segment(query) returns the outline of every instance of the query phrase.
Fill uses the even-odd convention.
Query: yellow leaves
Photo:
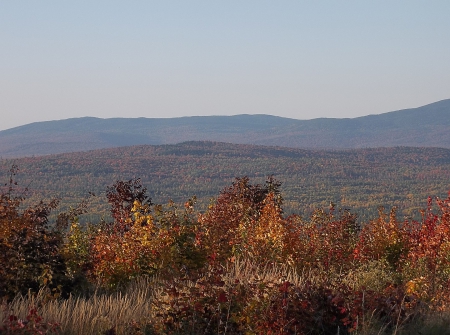
[[[253,229],[255,242],[259,244],[259,248],[262,251],[271,253],[273,257],[279,258],[282,255],[275,255],[281,253],[284,245],[284,240],[286,233],[286,221],[282,218],[280,209],[273,201],[273,194],[269,193],[265,200],[265,206],[263,207],[261,215],[259,219],[255,224]]]
[[[139,209],[141,208],[141,203],[137,200],[135,200],[133,204],[133,206],[131,210],[131,212],[136,213],[138,210]]]
[[[136,229],[136,227],[154,226],[153,225],[154,219],[152,215],[148,212],[150,212],[148,205],[143,206],[138,200],[135,200],[132,207],[131,211],[133,215],[134,219],[134,221],[132,229]],[[131,224],[131,219],[130,222]]]
[[[183,234],[190,234],[192,229],[190,225],[181,225],[180,220],[173,211],[164,211],[162,207],[159,207],[154,217],[148,208],[135,201],[133,205],[131,215],[132,223],[126,231],[105,230],[96,234],[92,249],[95,261],[93,265],[94,269],[95,279],[100,280],[104,285],[113,287],[130,279],[143,274],[151,274],[163,267],[167,267],[169,263],[174,262],[181,257],[175,256],[179,251],[193,246],[186,241],[176,242]],[[180,256],[185,258],[185,253]]]
[[[427,280],[425,277],[421,276],[421,277],[416,278],[409,281],[405,284],[405,289],[407,294],[412,295],[416,295],[420,297],[421,298],[426,298],[428,295],[429,285]]]
[[[226,249],[230,248],[231,255],[227,258],[246,255],[257,261],[276,261],[281,262],[283,258],[283,252],[285,237],[287,231],[286,227],[287,223],[282,216],[281,210],[275,200],[273,193],[268,193],[263,202],[263,206],[261,209],[260,215],[250,218],[244,216],[238,221],[235,229],[228,229],[227,235],[221,235],[223,239],[226,236],[229,237],[215,246],[223,249],[218,253],[227,255]],[[209,244],[208,239],[212,237],[205,233],[206,244]],[[205,232],[210,232],[213,227],[209,227]]]

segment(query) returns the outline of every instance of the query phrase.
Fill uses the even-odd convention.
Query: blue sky
[[[450,1],[381,0],[373,1],[266,1],[262,0],[192,1],[38,1],[4,0],[0,5],[0,130],[32,122],[85,116],[110,117],[172,117],[198,115],[268,114],[300,119],[310,119],[320,117],[354,117],[419,106],[450,97]]]

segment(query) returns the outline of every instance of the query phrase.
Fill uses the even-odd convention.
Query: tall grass
[[[9,303],[4,302],[0,311],[0,320],[5,320],[11,315],[15,315],[19,318],[24,320],[28,314],[30,308],[36,308],[38,313],[44,320],[58,323],[61,335],[108,334],[124,335],[129,334],[154,334],[152,326],[157,322],[155,304],[163,298],[163,286],[167,280],[160,278],[149,278],[143,277],[133,282],[124,290],[110,293],[98,291],[87,297],[78,296],[71,296],[66,299],[49,300],[46,292],[42,290],[36,295],[18,296]],[[261,283],[272,283],[288,281],[300,288],[312,283],[319,285],[325,283],[330,284],[334,281],[351,282],[356,286],[370,285],[373,290],[382,286],[381,282],[390,280],[391,276],[382,265],[376,264],[356,270],[349,274],[341,275],[326,275],[322,272],[312,270],[299,273],[289,266],[257,265],[248,260],[229,263],[222,274],[225,285],[232,285],[238,280],[241,284],[250,286],[256,282]],[[450,311],[445,311],[429,313],[425,312],[407,324],[384,324],[374,317],[375,311],[368,311],[363,319],[359,321],[359,327],[352,333],[360,335],[370,335],[375,334],[388,335],[442,335],[450,334]],[[206,331],[194,328],[196,332],[189,331],[179,332],[179,334],[202,334]],[[224,330],[218,330],[214,334],[224,334]],[[186,290],[195,283],[186,283]]]
[[[46,292],[42,290],[36,295],[17,296],[13,301],[8,304],[4,303],[0,312],[0,319],[4,320],[13,314],[24,321],[31,307],[36,308],[38,313],[44,320],[56,322],[60,325],[61,334],[73,335],[78,334],[106,334],[109,330],[113,334],[130,334],[139,330],[141,324],[149,323],[150,307],[155,290],[154,280],[146,278],[141,278],[136,281],[124,292],[104,293],[95,293],[88,298],[71,296],[66,299],[48,300]]]

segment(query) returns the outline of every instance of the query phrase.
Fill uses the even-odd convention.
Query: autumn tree
[[[24,199],[24,195],[16,195],[17,185],[14,178],[18,170],[17,166],[13,166],[10,171],[10,179],[5,191],[0,193],[0,296],[11,298],[18,293],[25,294],[30,290],[35,292],[45,286],[60,291],[63,285],[68,285],[68,280],[65,275],[66,268],[64,260],[60,251],[63,244],[63,237],[61,232],[49,226],[49,214],[58,207],[58,200],[53,200],[48,203],[40,202],[36,205],[21,209]]]
[[[143,186],[139,178],[135,178],[127,181],[118,181],[112,186],[107,188],[106,195],[108,201],[110,205],[110,211],[115,229],[122,233],[126,231],[130,228],[130,223],[133,219],[131,210],[133,207],[136,201],[138,201],[140,205],[140,210],[145,214],[149,209],[152,204],[151,198],[147,195],[147,188]]]
[[[247,247],[249,235],[254,229],[255,223],[259,221],[264,208],[268,206],[268,202],[273,203],[277,209],[281,209],[282,202],[282,198],[280,194],[280,188],[281,184],[272,177],[269,177],[264,185],[251,185],[247,176],[242,178],[236,178],[232,185],[222,191],[215,202],[210,205],[206,213],[199,215],[199,222],[201,229],[201,244],[212,261],[218,261],[222,262],[233,256],[241,256]],[[269,194],[271,194],[271,200],[265,201]]]

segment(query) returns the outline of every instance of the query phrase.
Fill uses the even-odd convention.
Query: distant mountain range
[[[249,144],[316,149],[333,149],[407,146],[416,147],[435,147],[450,148],[450,98],[421,107],[361,117],[340,119],[330,118],[321,118],[310,120],[301,120],[265,115],[205,116],[170,118],[117,118],[103,119],[91,117],[76,118],[54,121],[39,122],[0,131],[0,157],[6,158],[34,156],[145,144],[159,145],[180,143],[187,141],[216,141],[240,144]]]

